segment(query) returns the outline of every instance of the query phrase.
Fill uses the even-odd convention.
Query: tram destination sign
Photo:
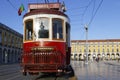
[[[28,8],[30,9],[28,10],[35,9],[53,9],[51,8],[56,9],[60,9],[61,8],[61,4],[59,3],[48,3],[44,4],[46,3],[41,4],[33,3],[34,4],[29,4]]]

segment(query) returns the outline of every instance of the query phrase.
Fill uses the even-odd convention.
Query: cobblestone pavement
[[[75,75],[76,75],[78,80],[120,80],[120,63],[119,63],[116,61],[102,61],[98,62],[98,63],[94,61],[95,62],[90,62],[87,64],[83,63],[85,62],[77,61],[71,61],[71,63],[74,69],[75,73]]]
[[[30,76],[31,75],[26,76],[23,76],[21,72],[20,71],[20,65],[18,64],[12,64],[4,65],[0,65],[0,80],[120,80],[119,77],[120,79],[120,62],[114,61],[101,61],[97,63],[98,62],[90,62],[87,64],[83,63],[85,62],[79,61],[71,61],[71,64],[74,70],[75,74],[75,76],[68,78],[65,77],[67,76],[58,77],[56,78],[55,76],[49,75],[44,76],[46,75]]]
[[[0,80],[75,80],[74,77],[71,78],[66,75],[64,75],[56,77],[54,73],[54,75],[52,74],[48,74],[50,75],[46,74],[35,75],[31,75],[23,76],[21,71],[20,73],[21,68],[19,64],[6,64],[4,65],[0,65]]]

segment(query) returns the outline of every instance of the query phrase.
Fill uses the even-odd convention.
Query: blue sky
[[[98,10],[90,25],[87,27],[89,28],[88,35],[88,39],[120,39],[120,0],[103,0],[102,4]],[[99,5],[101,0],[63,0],[59,0],[60,2],[64,1],[67,9],[66,15],[67,13],[70,18],[71,24],[71,39],[74,40],[84,40],[85,38],[85,32],[84,25],[89,23],[92,17],[93,14],[94,16],[96,9],[97,11],[98,5]],[[40,3],[45,1],[43,0],[0,0],[0,22],[6,25],[22,34],[23,34],[23,21],[22,23],[23,16],[27,11],[27,4],[30,3],[34,3],[38,2]],[[18,15],[17,11],[21,4],[21,3],[24,4],[25,8],[25,11],[21,14],[23,15],[19,16]],[[54,2],[58,0],[48,0],[51,2]],[[89,6],[87,5],[91,2],[91,3]],[[88,8],[86,7],[88,6]]]

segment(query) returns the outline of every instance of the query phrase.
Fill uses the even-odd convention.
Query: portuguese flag
[[[18,13],[19,17],[21,14],[25,9],[24,10],[24,5],[22,3],[18,11]]]

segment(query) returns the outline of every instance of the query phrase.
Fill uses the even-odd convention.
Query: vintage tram
[[[24,28],[23,44],[23,48],[22,59],[21,64],[23,68],[22,69],[23,74],[26,75],[27,73],[32,74],[34,73],[37,74],[40,72],[59,72],[63,72],[67,66],[68,67],[70,64],[70,56],[71,52],[70,41],[70,21],[68,17],[64,12],[65,12],[65,7],[63,4],[59,3],[43,3],[41,4],[35,3],[33,4],[29,4],[28,9],[28,13],[25,14],[23,18]]]

